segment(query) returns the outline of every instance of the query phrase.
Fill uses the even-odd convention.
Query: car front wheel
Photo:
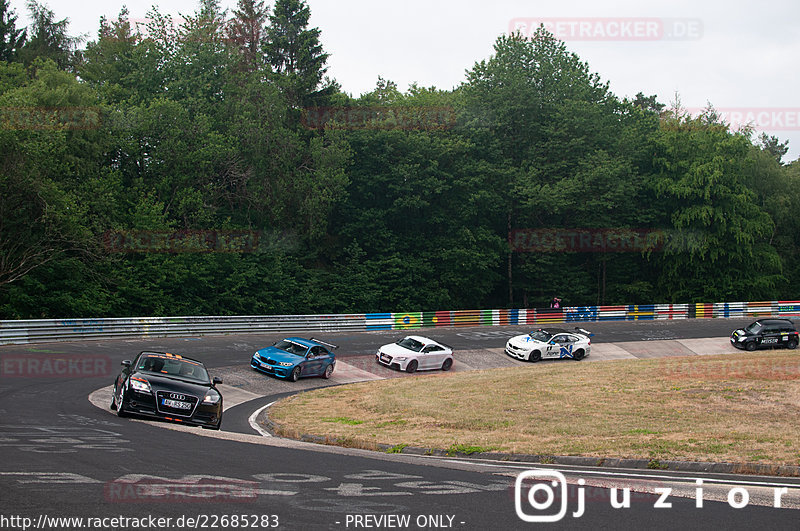
[[[756,344],[754,341],[750,341],[745,344],[745,349],[748,351],[754,351],[756,348]]]
[[[120,389],[119,399],[116,405],[117,417],[125,417],[128,415],[124,409],[124,389]]]
[[[541,352],[537,350],[536,350],[534,351],[533,351],[529,354],[528,361],[535,362],[537,362],[541,360]]]
[[[415,360],[413,360],[407,365],[406,370],[409,373],[415,373],[418,367],[418,362]]]
[[[291,372],[289,378],[290,381],[295,382],[299,379],[301,370],[300,366],[296,366]]]

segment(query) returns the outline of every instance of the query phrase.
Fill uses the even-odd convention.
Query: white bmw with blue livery
[[[574,332],[555,328],[539,329],[524,335],[515,336],[508,340],[505,349],[506,354],[517,359],[535,362],[544,359],[569,359],[580,360],[589,355],[591,350],[591,339],[592,333],[584,329],[575,327]]]

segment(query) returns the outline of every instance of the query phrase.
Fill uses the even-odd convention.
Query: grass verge
[[[594,363],[546,362],[518,368],[420,375],[322,389],[293,396],[271,407],[270,416],[282,436],[297,437],[301,434],[319,435],[336,444],[376,449],[380,443],[402,449],[406,446],[547,455],[573,455],[648,459],[654,463],[665,460],[748,462],[768,464],[800,465],[800,356],[797,351],[767,351],[763,352]]]

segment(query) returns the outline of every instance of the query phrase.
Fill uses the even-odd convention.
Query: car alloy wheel
[[[296,366],[291,372],[289,377],[290,381],[295,382],[299,379],[301,370],[300,366]]]
[[[584,358],[585,355],[584,350],[580,349],[573,353],[573,359],[578,360],[578,361]]]
[[[326,368],[323,374],[323,378],[328,379],[330,378],[334,370],[333,364],[329,364]]]
[[[533,351],[529,354],[528,361],[535,362],[537,362],[541,360],[541,352],[537,350],[536,350],[534,351]]]
[[[128,415],[127,414],[124,410],[124,389],[120,389],[119,398],[116,409],[118,418],[119,417],[125,417]]]
[[[444,371],[449,371],[453,364],[453,360],[451,358],[447,358],[443,363],[442,367],[440,368]]]
[[[745,344],[745,349],[748,351],[753,351],[756,349],[756,345],[755,341],[750,341]]]
[[[417,370],[418,366],[418,362],[415,360],[413,360],[407,365],[406,370],[409,373],[413,373]]]
[[[787,344],[787,348],[792,349],[796,349],[798,345],[798,341],[794,339],[790,339]]]

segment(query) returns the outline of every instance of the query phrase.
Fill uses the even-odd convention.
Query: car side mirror
[[[131,366],[131,360],[124,360],[121,362],[121,366],[126,367],[126,368]]]
[[[222,378],[218,377],[214,377],[212,381],[213,384],[215,385],[222,384],[223,382]]]
[[[547,343],[550,345],[555,345],[555,341],[553,340],[551,340]]]

